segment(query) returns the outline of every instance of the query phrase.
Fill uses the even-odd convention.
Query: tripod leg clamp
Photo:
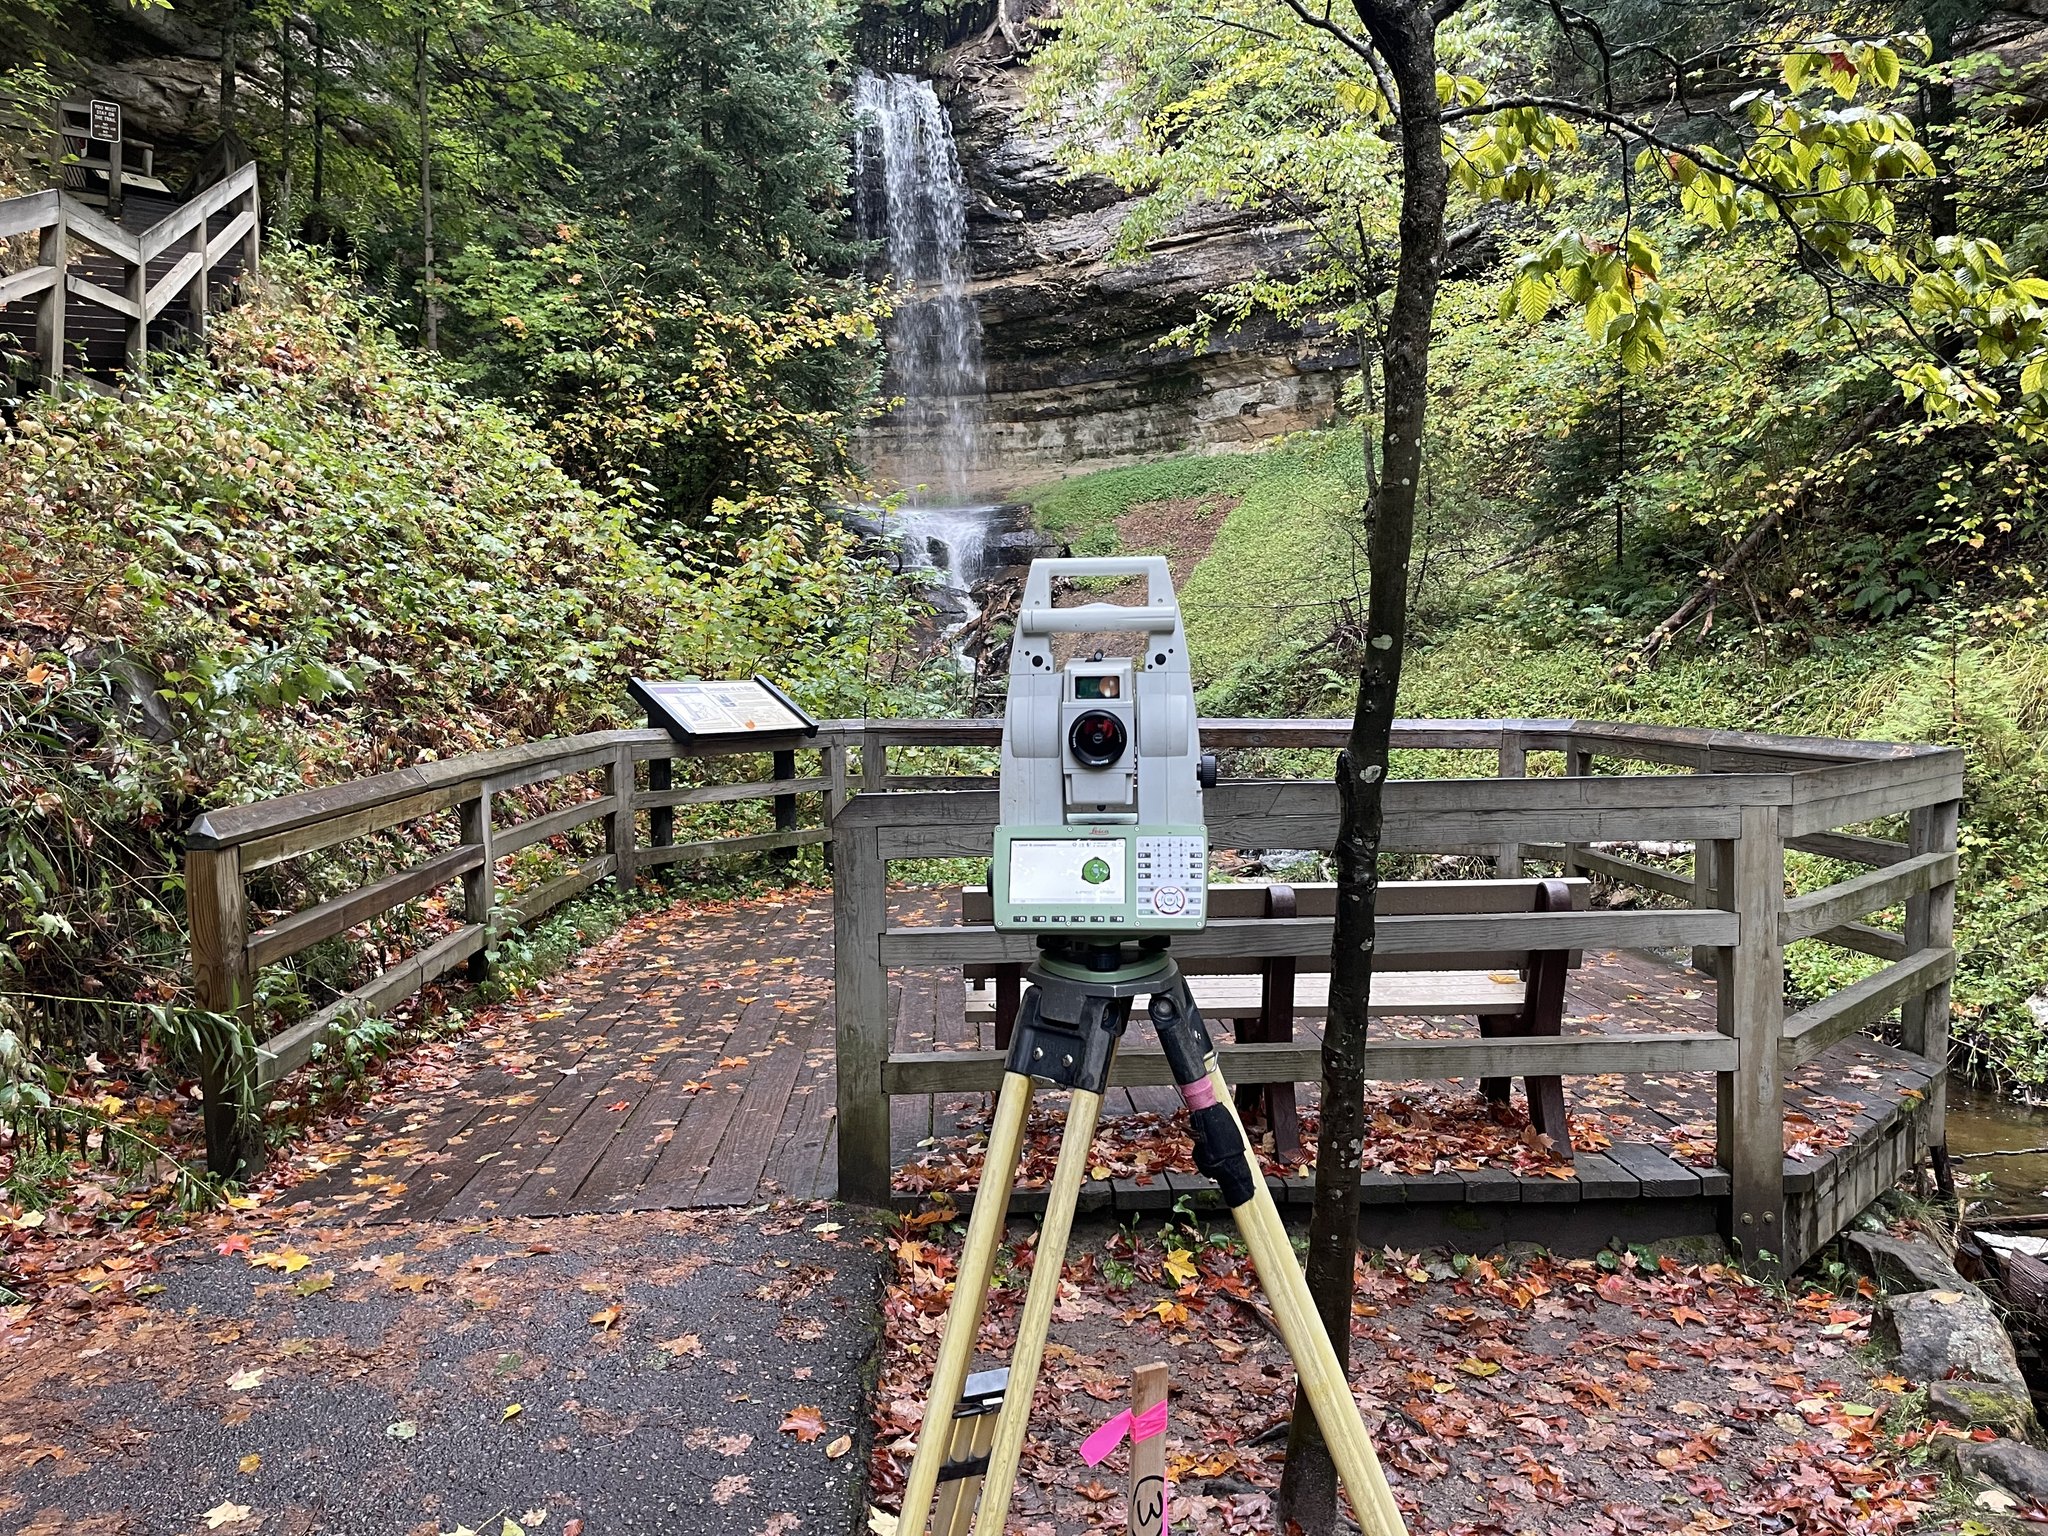
[[[1172,990],[1155,994],[1148,1010],[1188,1111],[1193,1154],[1199,1172],[1216,1182],[1227,1206],[1235,1211],[1254,1197],[1257,1175],[1251,1167],[1238,1123],[1228,1108],[1217,1101],[1207,1070],[1211,1044],[1191,997],[1186,995],[1185,983],[1177,980]]]
[[[1209,1102],[1197,1109],[1192,1084],[1182,1089],[1188,1107],[1193,1155],[1198,1171],[1216,1182],[1227,1206],[1234,1210],[1254,1199],[1255,1179],[1236,1120],[1225,1106],[1216,1102],[1206,1080],[1199,1085]]]

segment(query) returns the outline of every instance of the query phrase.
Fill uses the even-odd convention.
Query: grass
[[[1766,654],[1730,615],[1709,636],[1688,635],[1646,670],[1630,665],[1639,637],[1667,606],[1660,592],[1630,600],[1566,590],[1546,563],[1521,561],[1472,580],[1429,578],[1415,614],[1400,713],[1416,718],[1597,718],[1812,735],[1940,742],[1963,747],[1968,759],[1954,1028],[1959,1064],[1974,1078],[2037,1095],[2048,1093],[2048,1040],[2027,1005],[2048,990],[2048,839],[2037,808],[2048,787],[2048,648],[2025,639],[1974,639],[1968,616],[1933,606],[1859,628],[1842,623]],[[1335,637],[1363,587],[1356,512],[1365,492],[1357,430],[1302,433],[1255,454],[1177,459],[1068,479],[1033,497],[1040,519],[1090,554],[1115,554],[1118,519],[1150,501],[1214,494],[1238,497],[1207,555],[1183,583],[1180,592],[1204,715],[1348,716],[1357,677]],[[1827,946],[1802,942],[1787,953],[1794,997],[1814,997],[1866,974],[1870,961]],[[1492,774],[1487,754],[1399,753],[1393,771],[1403,777]],[[1231,772],[1323,777],[1331,771],[1331,753],[1271,752],[1232,764]],[[1498,537],[1447,512],[1427,533],[1485,564]],[[1796,858],[1789,872],[1802,891],[1852,872],[1819,860]],[[1868,830],[1896,838],[1904,828],[1888,823]]]

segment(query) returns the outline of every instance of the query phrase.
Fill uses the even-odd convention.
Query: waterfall
[[[855,179],[860,234],[880,244],[899,297],[886,333],[889,369],[904,403],[889,423],[912,451],[926,456],[931,469],[916,476],[930,484],[932,499],[956,505],[964,501],[976,462],[976,440],[984,385],[979,314],[965,290],[969,272],[965,243],[965,191],[950,125],[930,82],[900,73],[860,72],[853,88]],[[954,570],[954,580],[971,580],[971,573]]]

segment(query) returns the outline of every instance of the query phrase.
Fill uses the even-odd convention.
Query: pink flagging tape
[[[1212,1083],[1206,1077],[1180,1086],[1180,1092],[1185,1102],[1191,1110],[1202,1110],[1217,1103]]]
[[[1119,1447],[1127,1437],[1134,1441],[1157,1437],[1165,1433],[1168,1415],[1168,1403],[1163,1401],[1137,1416],[1126,1410],[1110,1418],[1083,1442],[1080,1452],[1085,1463],[1091,1467],[1098,1465]]]

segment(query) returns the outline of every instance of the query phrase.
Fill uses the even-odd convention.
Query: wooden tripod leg
[[[1103,1095],[1079,1090],[1073,1092],[1026,1298],[1011,1359],[1009,1384],[998,1419],[974,1529],[975,1536],[1002,1536],[1025,1437],[1053,1308],[1056,1302],[1078,1194],[1087,1171]],[[899,1536],[922,1536],[922,1532],[899,1530]]]
[[[939,1475],[947,1454],[947,1425],[965,1385],[1019,1161],[1033,1087],[1029,1075],[1006,1072],[991,1127],[984,1168],[978,1187],[916,1450],[904,1492],[898,1536],[924,1536]]]
[[[1341,1362],[1322,1325],[1267,1183],[1258,1177],[1251,1200],[1233,1210],[1273,1312],[1362,1531],[1368,1536],[1406,1536],[1406,1525],[1363,1424]],[[1218,1102],[1231,1105],[1230,1090],[1213,1055],[1208,1060],[1208,1078]],[[1258,1167],[1247,1138],[1246,1151]]]

